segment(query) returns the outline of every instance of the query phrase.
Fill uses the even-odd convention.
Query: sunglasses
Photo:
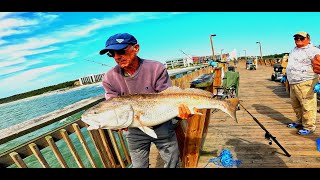
[[[122,55],[126,54],[126,50],[128,49],[128,45],[126,48],[118,50],[111,50],[106,52],[106,54],[110,57],[114,57],[115,55],[115,51],[118,55]]]
[[[294,39],[295,41],[300,40],[302,41],[305,40],[305,37],[295,37]]]

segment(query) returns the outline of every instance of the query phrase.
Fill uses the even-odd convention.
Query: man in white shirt
[[[289,82],[290,88],[290,97],[292,102],[292,106],[297,118],[295,123],[289,123],[288,126],[290,128],[297,128],[302,127],[298,130],[298,134],[302,135],[306,135],[310,134],[314,132],[316,128],[316,121],[317,101],[316,94],[313,90],[314,86],[318,83],[318,77],[317,72],[314,71],[313,62],[318,61],[320,53],[320,49],[314,46],[310,42],[310,35],[306,32],[299,32],[293,35],[296,46],[289,55],[288,60],[286,71],[287,78]]]

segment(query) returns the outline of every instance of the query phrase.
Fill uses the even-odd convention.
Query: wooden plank
[[[98,130],[92,130],[88,131],[88,132],[93,142],[99,156],[101,160],[104,167],[110,168],[111,167],[111,163],[109,159],[107,157],[107,152],[106,152],[104,147],[99,133]],[[88,125],[87,126],[88,128]]]
[[[108,142],[107,143],[107,139],[103,129],[98,129],[98,131],[100,135],[102,141],[105,149],[107,153],[109,159],[111,163],[111,167],[114,168],[116,167],[116,163],[113,155]]]
[[[19,168],[28,168],[24,161],[23,160],[18,153],[14,152],[12,152],[9,154],[12,159]]]
[[[85,140],[85,139],[82,134],[78,124],[75,123],[73,124],[72,125],[80,142],[82,146],[83,147],[86,154],[93,168],[97,168],[97,166],[92,154],[86,141]]]
[[[62,155],[54,141],[52,137],[53,136],[46,136],[45,138],[48,144],[56,157],[61,166],[61,167],[66,168],[68,168],[68,166]]]
[[[190,86],[190,82],[195,78],[202,74],[212,73],[211,72],[211,67],[205,67],[207,68],[203,68],[188,74],[184,75],[183,78],[173,79],[172,80],[172,85],[177,86],[183,89],[185,88],[189,88]]]
[[[122,168],[125,168],[126,167],[124,162],[122,158],[119,150],[118,145],[116,141],[113,133],[112,130],[108,129],[107,132],[108,130],[109,136],[110,138],[114,149],[119,162]]]
[[[127,146],[126,146],[122,135],[122,131],[119,130],[117,133],[118,133],[119,141],[120,139],[121,146],[124,152],[126,159],[128,163],[129,164],[131,164],[132,163],[131,158],[128,151]]]
[[[211,113],[211,109],[207,109],[209,110],[206,110],[205,119],[203,130],[201,143],[200,147],[200,151],[201,150],[206,139],[208,128],[208,126],[210,122]],[[208,87],[207,86],[206,90],[212,93],[213,93],[213,85]]]
[[[28,145],[31,150],[36,158],[37,158],[40,163],[42,167],[46,168],[50,168],[49,164],[47,162],[44,157],[35,143],[32,143]]]
[[[218,68],[215,68],[213,84],[213,87],[218,87],[222,85],[222,77],[221,79],[222,72],[222,68],[220,67],[216,67]]]
[[[184,155],[183,152],[184,154],[184,150],[185,144],[184,146],[185,139],[185,135],[181,121],[179,121],[179,123],[177,127],[175,128],[176,138],[177,136],[178,145],[180,153],[180,159],[183,159]]]
[[[97,104],[105,99],[103,95],[95,97],[86,99],[75,103],[58,110],[52,112],[36,118],[11,126],[7,128],[3,129],[0,130],[0,144],[2,144],[36,130],[46,126],[63,119],[83,110],[93,106],[93,105]]]
[[[84,165],[82,161],[73,144],[66,130],[65,129],[61,129],[60,132],[70,151],[73,157],[74,157],[77,164],[80,168],[84,168]]]
[[[222,83],[222,79],[221,77],[222,73],[222,69],[221,67],[217,67],[213,70],[215,71],[214,73],[213,88],[213,94],[217,94],[218,92],[218,90],[214,87],[221,87]]]
[[[193,115],[188,121],[188,123],[184,145],[183,156],[182,163],[182,167],[188,168],[192,168],[197,167],[198,162],[199,154],[202,138],[203,129],[205,121],[205,116],[203,115]],[[207,109],[203,109],[198,111],[201,112],[199,113],[206,114]]]
[[[52,136],[55,142],[56,142],[63,138],[60,132],[58,131],[61,129],[66,129],[69,133],[73,133],[75,131],[74,130],[71,125],[74,122],[70,122],[70,123],[64,125],[46,133],[40,136],[33,139],[31,139],[25,143],[9,150],[4,152],[0,155],[0,167],[5,167],[9,166],[14,163],[9,155],[9,153],[13,152],[17,152],[23,159],[33,154],[31,150],[29,149],[27,145],[33,142],[37,144],[37,145],[40,150],[48,146],[48,144],[46,140],[45,139],[46,136]],[[78,123],[80,127],[85,127],[85,125],[81,120],[80,122],[79,120],[75,122]]]
[[[211,110],[206,110],[205,115],[205,121],[203,127],[202,138],[200,146],[200,151],[203,147],[203,145],[206,139],[208,128],[208,124],[209,126],[210,120]]]

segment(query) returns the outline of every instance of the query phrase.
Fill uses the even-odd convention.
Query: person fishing
[[[102,84],[105,91],[105,97],[108,101],[109,98],[131,94],[157,93],[165,90],[172,85],[168,72],[164,65],[158,61],[143,59],[137,56],[140,49],[140,46],[134,36],[128,33],[119,33],[109,37],[105,44],[105,48],[100,51],[100,55],[106,54],[115,60],[117,64],[115,67],[106,72],[102,80]],[[149,128],[154,130],[158,138],[151,137],[137,128],[129,128],[122,132],[127,139],[128,147],[132,162],[132,168],[149,168],[149,158],[151,143],[153,142],[159,151],[161,157],[164,161],[164,168],[177,168],[181,166],[179,155],[180,155],[176,136],[172,120],[166,122]],[[187,119],[192,116],[189,108],[186,105],[182,104],[178,106],[179,113],[178,118]]]

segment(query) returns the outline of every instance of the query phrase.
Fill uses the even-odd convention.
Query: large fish
[[[158,137],[150,127],[163,123],[177,116],[179,112],[178,109],[179,104],[183,103],[188,106],[192,114],[198,114],[194,110],[194,108],[199,109],[219,109],[231,116],[237,123],[236,113],[236,109],[239,102],[238,98],[234,98],[225,100],[218,100],[213,98],[213,94],[204,90],[193,88],[182,89],[178,87],[173,86],[159,93],[143,94],[138,94],[115,97],[102,102],[90,108],[83,113],[81,120],[89,125],[88,130],[103,128],[101,129],[119,129],[129,127],[137,127],[150,136],[156,138]]]

